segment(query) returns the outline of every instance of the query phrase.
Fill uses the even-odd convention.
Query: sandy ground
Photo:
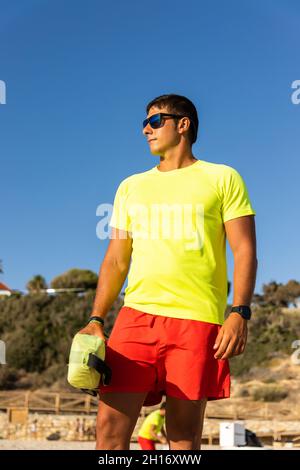
[[[0,440],[0,450],[95,450],[95,443],[91,441],[90,442],[68,441],[59,441],[37,440],[30,439],[26,440]],[[273,450],[273,448],[265,446],[266,447],[260,448],[247,447],[241,448],[234,448],[237,450]],[[203,445],[201,450],[218,450],[221,448],[218,446],[213,446]],[[139,445],[135,443],[131,443],[131,450],[140,450]],[[167,450],[167,447],[159,444],[157,446],[157,450]]]
[[[87,442],[77,441],[59,441],[37,440],[30,439],[26,440],[0,440],[0,450],[95,450],[95,443],[91,441]],[[139,450],[139,445],[135,443],[131,443],[131,449]],[[157,449],[159,450],[164,448],[164,446],[158,444]]]

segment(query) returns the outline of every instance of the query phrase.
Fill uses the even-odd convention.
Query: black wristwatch
[[[251,319],[251,309],[249,306],[245,305],[241,305],[237,306],[233,306],[231,309],[230,313],[235,312],[240,314],[244,319],[249,320]]]
[[[98,316],[93,316],[89,318],[88,323],[92,322],[96,322],[102,324],[100,325],[104,326],[104,319],[102,317]]]

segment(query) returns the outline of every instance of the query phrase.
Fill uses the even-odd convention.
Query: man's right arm
[[[127,276],[130,264],[132,249],[132,239],[128,232],[112,227],[112,236],[100,269],[95,299],[92,311],[91,316],[98,316],[104,319],[112,305],[118,296]],[[105,339],[101,323],[91,322],[78,333],[95,335]]]
[[[166,437],[165,437],[162,432],[162,436],[159,435],[156,431],[156,425],[152,425],[149,431],[153,441],[157,441],[163,444],[165,444],[167,442]]]

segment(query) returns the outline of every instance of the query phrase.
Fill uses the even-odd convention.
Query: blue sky
[[[47,281],[70,268],[77,267],[98,271],[109,241],[96,237],[96,207],[103,202],[112,203],[117,186],[125,177],[148,169],[159,163],[159,157],[151,155],[141,130],[146,104],[153,98],[164,93],[176,93],[188,96],[198,108],[200,123],[199,139],[192,149],[196,158],[232,166],[240,172],[247,185],[256,216],[259,267],[255,291],[260,293],[262,284],[274,279],[278,282],[300,279],[299,232],[299,149],[300,106],[292,103],[292,81],[300,79],[299,54],[300,5],[297,0],[229,1],[170,0],[146,2],[135,1],[17,0],[0,0],[0,79],[6,83],[6,105],[0,105],[1,216],[0,254],[5,272],[0,278],[14,289],[25,289],[26,282],[35,274],[43,274]],[[232,254],[228,252],[228,275],[232,279]]]

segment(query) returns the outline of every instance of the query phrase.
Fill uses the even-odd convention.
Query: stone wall
[[[25,424],[9,422],[8,415],[7,413],[0,413],[0,439],[46,439],[50,437],[50,440],[55,440],[59,439],[68,440],[77,440],[84,441],[95,440],[95,431],[96,417],[94,416],[58,415],[30,413]]]

